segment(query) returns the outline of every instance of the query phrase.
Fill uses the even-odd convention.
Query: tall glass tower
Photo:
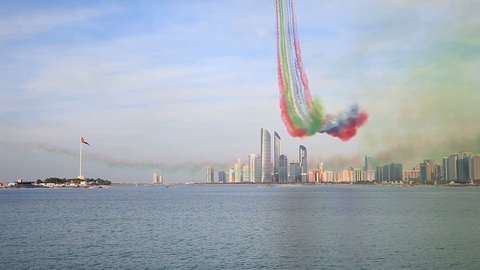
[[[261,151],[260,155],[261,161],[261,182],[271,182],[272,180],[272,167],[271,140],[271,136],[269,132],[265,129],[263,127],[261,130]]]
[[[279,166],[281,151],[281,139],[278,133],[276,132],[274,132],[274,146],[273,165],[273,171],[276,183],[277,182],[279,182],[279,170],[280,164]]]

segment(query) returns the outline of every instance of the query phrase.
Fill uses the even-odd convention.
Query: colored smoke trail
[[[278,81],[280,92],[280,104],[282,119],[286,127],[289,134],[294,137],[310,136],[318,133],[326,133],[332,136],[340,138],[343,141],[347,141],[357,134],[357,129],[367,121],[369,115],[364,111],[360,111],[357,105],[353,105],[344,113],[337,116],[330,115],[326,117],[324,113],[323,107],[319,98],[312,98],[310,93],[307,75],[303,66],[301,51],[297,34],[296,21],[293,4],[293,0],[276,0],[276,6],[277,38],[277,51]]]

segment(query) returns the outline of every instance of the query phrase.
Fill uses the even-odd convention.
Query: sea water
[[[0,189],[0,269],[480,269],[480,188],[406,187],[338,185],[272,187],[248,185],[192,185],[184,186],[117,187],[105,189],[66,188],[46,189]]]

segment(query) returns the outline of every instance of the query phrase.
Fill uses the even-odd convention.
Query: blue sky
[[[478,1],[340,1],[295,0],[300,42],[312,94],[320,97],[328,113],[337,113],[353,101],[369,111],[370,119],[355,138],[346,143],[322,134],[306,138],[290,138],[280,118],[276,68],[275,17],[274,1],[199,1],[18,1],[1,1],[0,9],[0,181],[54,177],[76,177],[78,173],[78,150],[80,136],[84,136],[93,147],[84,149],[84,176],[122,181],[150,181],[152,172],[160,171],[167,181],[204,181],[204,167],[210,165],[218,170],[232,167],[237,158],[246,161],[248,154],[260,152],[260,128],[278,132],[283,140],[283,151],[291,159],[298,159],[298,145],[307,146],[311,166],[323,160],[327,167],[360,166],[364,155],[371,155],[379,162],[404,162],[407,167],[428,158],[437,158],[463,150],[480,152],[479,91],[480,20],[476,13],[480,6]]]

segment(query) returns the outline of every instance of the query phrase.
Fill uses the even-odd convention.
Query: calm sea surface
[[[0,190],[0,269],[6,269],[480,269],[480,188],[419,187],[411,188],[376,186],[331,186],[270,187],[236,186],[120,187],[105,189],[18,189]]]

